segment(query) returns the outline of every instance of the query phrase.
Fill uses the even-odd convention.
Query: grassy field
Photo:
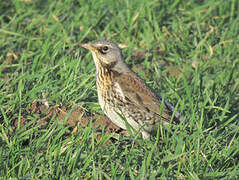
[[[111,1],[103,0],[88,1],[80,0],[55,0],[51,1],[31,0],[0,1],[0,146],[0,179],[147,179],[220,179],[237,179],[239,175],[239,43],[239,3],[235,0],[203,0],[197,1],[190,0],[162,1],[134,0]],[[97,131],[93,123],[93,115],[103,115],[97,101],[95,81],[95,67],[90,53],[83,49],[79,48],[79,43],[91,41],[99,39],[109,39],[125,47],[122,50],[128,64],[154,89],[169,100],[173,104],[189,119],[174,127],[159,127],[157,135],[149,141],[143,139],[138,136],[125,136],[116,132]],[[36,113],[32,106],[34,100],[46,103],[45,98],[51,108],[56,105],[67,109],[62,122],[52,116],[44,127],[39,122],[47,113]],[[70,113],[76,107],[80,107],[89,122],[86,127],[82,127],[78,124],[79,131],[66,123]],[[21,122],[27,119],[25,123]]]

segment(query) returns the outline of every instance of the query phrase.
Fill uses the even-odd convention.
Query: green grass
[[[134,179],[166,179],[170,178],[177,179],[235,179],[239,177],[239,122],[239,13],[239,3],[235,0],[224,1],[220,0],[195,1],[191,0],[163,1],[149,0],[96,1],[72,0],[46,1],[34,0],[26,1],[14,0],[0,2],[0,145],[0,177],[4,179],[16,178],[21,179],[121,179],[129,178]],[[148,141],[138,138],[120,136],[119,140],[109,144],[103,145],[111,135],[101,132],[103,139],[96,145],[96,133],[90,125],[74,136],[69,127],[53,121],[45,128],[31,125],[40,118],[30,114],[31,122],[13,132],[13,120],[20,120],[26,116],[24,109],[28,107],[34,99],[42,99],[41,90],[45,92],[47,99],[51,105],[63,103],[70,108],[74,108],[75,104],[83,106],[90,113],[102,113],[97,102],[97,97],[95,83],[95,69],[91,55],[84,50],[79,48],[79,43],[98,39],[110,39],[115,42],[127,45],[123,50],[127,62],[149,85],[175,105],[178,101],[178,109],[188,118],[189,122],[184,122],[176,127],[181,132],[177,133],[168,127],[159,127],[158,136]],[[147,57],[141,62],[130,60],[131,55],[140,51]],[[180,70],[176,76],[168,72],[170,67],[174,70]],[[195,69],[192,64],[197,64]]]

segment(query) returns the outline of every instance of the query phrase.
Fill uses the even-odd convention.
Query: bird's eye
[[[107,45],[106,47],[105,45],[103,48],[103,51],[107,51],[108,49]]]
[[[103,46],[105,47],[100,48],[100,52],[103,54],[106,54],[109,49],[108,46]]]

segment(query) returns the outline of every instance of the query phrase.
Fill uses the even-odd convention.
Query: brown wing
[[[153,92],[149,86],[148,86],[134,73],[128,72],[130,73],[123,73],[116,78],[118,80],[116,80],[120,87],[126,99],[131,102],[137,105],[137,107],[143,110],[147,113],[151,111],[157,114],[163,118],[163,121],[170,122],[171,117],[172,113],[172,106],[168,107],[167,103],[164,104],[164,108],[162,110],[160,109],[161,103],[161,99]]]

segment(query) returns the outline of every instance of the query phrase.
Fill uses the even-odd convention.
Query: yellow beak
[[[82,43],[84,44],[80,44],[80,46],[88,50],[92,51],[96,51],[97,49],[95,46],[89,43]]]

